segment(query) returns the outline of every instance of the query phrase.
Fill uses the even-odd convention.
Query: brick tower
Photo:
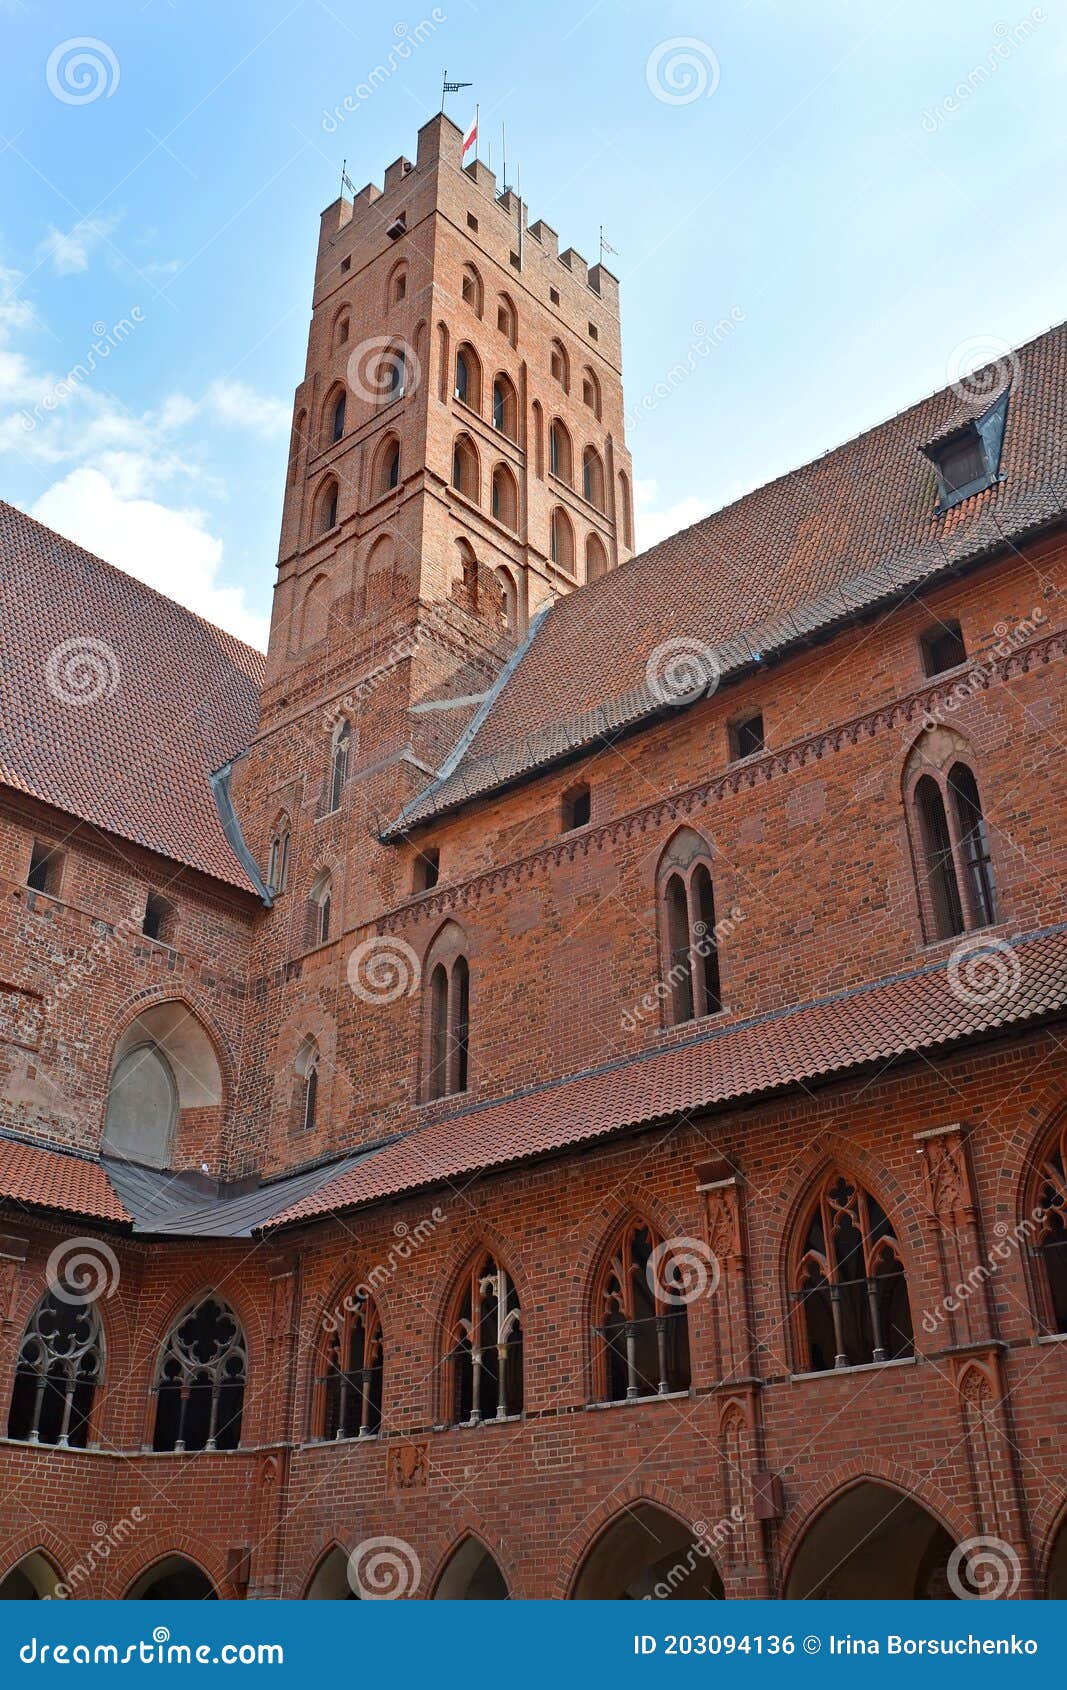
[[[292,1039],[328,1041],[335,1074],[345,1066],[337,1046],[345,961],[359,932],[413,889],[418,852],[378,845],[376,826],[427,784],[540,606],[624,561],[632,551],[632,470],[624,442],[618,285],[611,273],[567,250],[543,221],[526,226],[524,205],[481,162],[462,167],[460,130],[442,113],[420,130],[416,162],[398,159],[374,185],[322,213],[305,377],[296,392],[265,692],[258,739],[234,774],[234,795],[248,845],[269,880],[272,840],[285,831],[290,870],[263,934],[264,984],[274,1025],[293,1023]],[[257,1161],[266,1137],[280,1165],[341,1144],[312,1145],[284,1125],[299,1109],[275,1099],[273,1129],[254,1124],[272,1082],[265,1070],[255,1081],[237,1164]],[[343,791],[334,778],[337,733],[346,737]],[[329,939],[315,902],[328,882]],[[283,1038],[279,1059],[300,1063]],[[334,1099],[333,1121],[352,1113]]]

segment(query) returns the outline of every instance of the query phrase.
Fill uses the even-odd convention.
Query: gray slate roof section
[[[341,1160],[305,1170],[269,1183],[219,1189],[213,1194],[197,1176],[152,1169],[111,1158],[102,1159],[110,1183],[134,1219],[133,1233],[143,1235],[226,1238],[247,1238],[281,1212],[369,1158],[395,1139],[391,1137]]]

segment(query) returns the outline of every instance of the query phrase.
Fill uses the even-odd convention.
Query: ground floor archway
[[[505,1600],[509,1597],[507,1583],[494,1557],[477,1538],[467,1536],[452,1554],[437,1583],[433,1599],[454,1600],[458,1599]]]
[[[144,1571],[127,1591],[125,1599],[142,1600],[178,1599],[199,1600],[217,1599],[217,1593],[209,1578],[197,1565],[181,1555],[175,1554],[165,1558]]]
[[[948,1564],[955,1545],[946,1530],[918,1501],[884,1484],[869,1479],[849,1488],[834,1499],[809,1526],[793,1558],[784,1594],[789,1599],[949,1599],[955,1596],[948,1579]]]
[[[321,1559],[305,1592],[305,1600],[352,1600],[359,1599],[349,1580],[349,1556],[336,1544]]]
[[[725,1592],[704,1534],[654,1504],[643,1502],[630,1506],[606,1527],[587,1555],[573,1589],[572,1599],[641,1599],[648,1595],[663,1599],[721,1599]]]
[[[22,1558],[0,1581],[0,1600],[19,1599],[45,1599],[53,1596],[57,1585],[61,1582],[61,1576],[47,1556],[42,1551],[34,1551]]]

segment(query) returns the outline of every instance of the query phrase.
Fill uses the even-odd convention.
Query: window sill
[[[338,806],[329,810],[321,812],[314,818],[314,826],[321,822],[339,816],[342,812],[342,806]]]
[[[654,1393],[631,1399],[627,1398],[589,1403],[584,1406],[586,1412],[632,1408],[633,1409],[660,1403],[689,1399],[693,1392],[689,1389],[663,1393]]]
[[[968,671],[973,665],[973,659],[967,658],[962,662],[949,668],[931,673],[923,672],[921,684],[938,685],[949,679],[960,677]]]
[[[919,1363],[920,1357],[916,1356],[839,1368],[834,1368],[789,1374],[790,1383],[795,1383],[832,1378],[842,1378],[857,1375],[915,1366]]]
[[[959,946],[973,941],[996,937],[1001,934],[1008,934],[1015,930],[1009,921],[1000,921],[986,926],[969,928],[958,934],[923,942],[918,948],[923,955],[935,956],[942,952],[949,954]]]
[[[521,1413],[500,1418],[495,1417],[484,1420],[450,1423],[433,1427],[436,1432],[478,1432],[496,1427],[515,1425],[521,1423],[525,1417]]]
[[[1054,1345],[1063,1343],[1067,1343],[1067,1332],[1062,1332],[1058,1333],[1048,1333],[1035,1335],[1033,1342],[1038,1345]]]
[[[377,1443],[380,1439],[380,1432],[368,1432],[342,1438],[315,1438],[306,1440],[300,1447],[304,1449],[323,1449],[347,1447]]]

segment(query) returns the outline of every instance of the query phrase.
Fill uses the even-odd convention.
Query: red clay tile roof
[[[130,1222],[132,1217],[117,1196],[99,1160],[86,1158],[7,1138],[0,1138],[0,1198],[41,1208],[63,1211],[98,1220]]]
[[[0,504],[0,781],[92,824],[236,886],[252,885],[224,835],[208,777],[247,745],[256,730],[263,655],[5,504]]]
[[[1067,516],[1067,433],[1062,426],[1063,391],[1067,385],[1067,326],[1060,325],[966,383],[979,401],[947,388],[798,470],[760,488],[556,603],[435,781],[410,803],[385,834],[390,837],[644,719],[662,706],[648,686],[646,667],[656,649],[671,639],[697,643],[714,651],[723,677],[748,669],[756,652],[765,661],[864,611]],[[920,449],[988,406],[1010,376],[1011,387],[999,483],[938,518],[935,471]]]
[[[964,990],[954,991],[952,965],[943,962],[811,1003],[698,1034],[684,1043],[640,1057],[617,1061],[571,1079],[440,1117],[378,1153],[275,1217],[270,1228],[305,1221],[550,1153],[636,1126],[729,1104],[733,1100],[821,1079],[834,1073],[993,1032],[999,1027],[1067,1010],[1067,925],[1005,943],[994,939],[986,972],[959,970]],[[1007,982],[1003,995],[969,1003],[966,994],[983,979]]]

